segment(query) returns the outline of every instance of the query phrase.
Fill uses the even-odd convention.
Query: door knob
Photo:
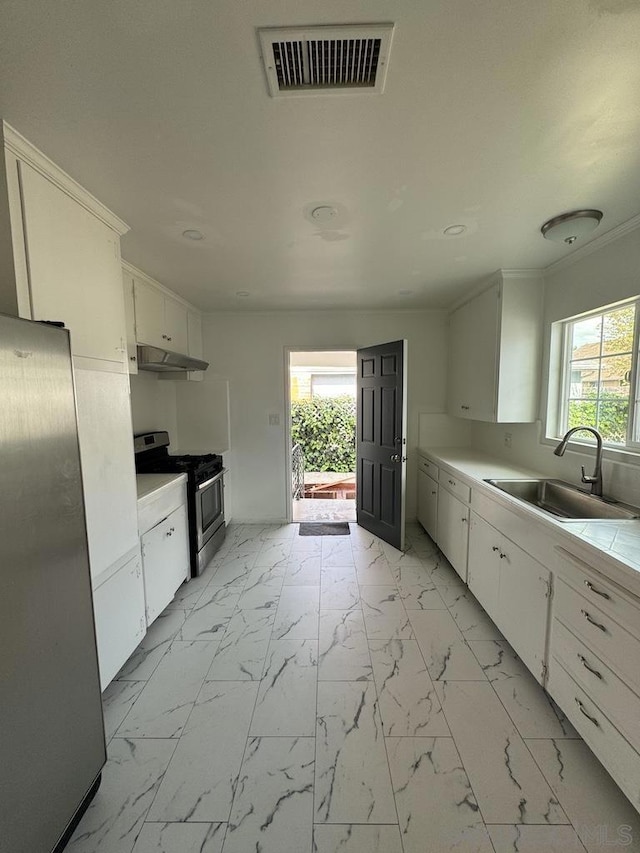
[[[401,458],[399,454],[394,454],[390,456],[390,460],[393,462],[400,462]]]

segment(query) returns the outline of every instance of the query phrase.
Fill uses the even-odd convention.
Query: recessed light
[[[250,296],[250,292],[246,291],[239,291],[235,293],[236,297],[242,299],[246,298]]]
[[[182,236],[187,239],[194,241],[200,241],[204,240],[204,234],[196,229],[188,229],[182,232]]]
[[[447,227],[443,230],[443,234],[447,236],[459,236],[465,233],[467,229],[466,225],[459,224],[455,225],[451,225]]]

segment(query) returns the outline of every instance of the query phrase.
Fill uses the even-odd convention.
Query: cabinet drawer
[[[469,504],[471,496],[471,489],[467,484],[445,471],[440,471],[439,483],[443,485],[445,488],[465,503]]]
[[[424,457],[419,456],[418,461],[418,469],[425,473],[437,482],[439,478],[439,468],[435,464]]]
[[[603,764],[611,773],[636,809],[640,809],[640,756],[605,715],[598,706],[564,669],[556,659],[551,659],[548,691],[565,713],[571,722]]]
[[[557,620],[553,620],[551,653],[589,696],[618,727],[629,740],[635,749],[640,750],[640,698],[592,651]]]
[[[619,675],[637,689],[640,689],[640,642],[610,617],[582,595],[577,592],[561,578],[557,581],[554,616],[583,640],[588,648],[600,653]]]
[[[564,548],[557,545],[554,549],[557,569],[562,575],[565,581],[580,593],[584,598],[610,616],[633,634],[640,637],[640,602],[603,576],[587,563]]]

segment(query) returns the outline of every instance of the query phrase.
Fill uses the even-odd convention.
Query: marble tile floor
[[[100,790],[69,843],[69,853],[433,853],[452,850],[462,853],[640,851],[640,819],[559,710],[544,693],[420,526],[408,528],[409,549],[402,554],[352,523],[350,537],[299,537],[295,526],[231,526],[223,548],[202,576],[183,586],[103,696],[109,755]]]

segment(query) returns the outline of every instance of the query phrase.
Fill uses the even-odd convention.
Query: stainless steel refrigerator
[[[48,853],[60,850],[98,786],[106,754],[94,626],[69,333],[57,327],[0,315],[0,853]]]

